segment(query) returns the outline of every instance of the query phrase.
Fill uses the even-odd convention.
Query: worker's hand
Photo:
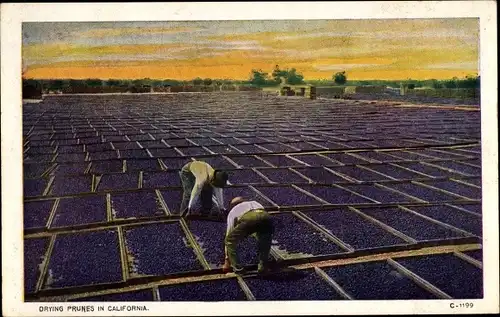
[[[227,213],[228,212],[224,209],[220,209],[218,213],[216,213],[217,218],[218,218],[222,220],[226,219]]]
[[[232,270],[229,259],[226,258],[222,269],[223,271],[223,273],[228,273],[232,271]]]

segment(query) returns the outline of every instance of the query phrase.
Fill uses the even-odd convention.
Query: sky
[[[333,74],[345,70],[349,80],[381,79],[385,80],[410,79],[444,79],[479,74],[479,20],[474,18],[455,18],[450,19],[334,20],[197,21],[175,22],[38,22],[23,23],[22,54],[24,76],[28,78],[49,79],[63,78],[74,79],[96,78],[107,79],[136,79],[140,78],[189,80],[197,77],[225,79],[249,79],[251,70],[255,69],[271,73],[276,64],[283,68],[296,68],[306,79],[331,79]]]

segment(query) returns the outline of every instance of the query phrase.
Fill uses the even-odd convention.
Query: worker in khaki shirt
[[[222,188],[227,184],[228,176],[226,172],[218,170],[214,170],[208,163],[201,161],[193,161],[186,164],[179,173],[183,189],[183,195],[180,213],[184,216],[197,210],[201,209],[202,213],[210,213],[214,210],[219,214],[224,208],[224,204]]]
[[[258,272],[261,273],[268,271],[268,261],[272,240],[272,235],[274,231],[274,227],[270,215],[266,212],[261,204],[255,201],[247,201],[241,197],[235,197],[230,204],[230,210],[227,217],[227,228],[225,240],[225,262],[223,268],[223,272],[229,272],[232,266],[233,271],[237,273],[243,271],[238,262],[238,257],[236,252],[237,244],[250,235],[254,235],[257,239],[259,254]]]

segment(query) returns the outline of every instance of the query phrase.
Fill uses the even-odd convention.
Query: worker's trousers
[[[193,174],[189,171],[185,170],[181,170],[179,173],[180,178],[183,189],[183,193],[181,205],[180,210],[180,215],[187,215],[188,211],[188,206],[191,195],[196,182],[196,179]],[[212,193],[213,195],[212,187],[207,185],[202,191],[200,195],[201,206],[201,213],[210,213],[212,206]]]
[[[269,255],[272,242],[272,235],[274,231],[274,227],[271,219],[268,213],[262,210],[254,210],[246,213],[238,219],[238,221],[234,228],[228,233],[225,239],[225,243],[227,255],[233,268],[239,267],[239,263],[237,253],[236,251],[238,243],[250,235],[254,235],[257,239],[259,254],[259,267],[265,264],[268,260]]]

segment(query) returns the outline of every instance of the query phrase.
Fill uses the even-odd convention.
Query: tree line
[[[445,88],[480,88],[480,76],[473,75],[469,75],[464,78],[453,77],[452,79],[439,80],[435,79],[417,80],[412,79],[400,80],[347,80],[347,76],[344,81],[345,74],[339,75],[345,72],[338,73],[333,76],[332,80],[310,80],[306,82],[309,84],[319,86],[339,85],[362,86],[385,86],[393,88],[400,88],[402,84],[406,86],[410,89],[419,88],[432,88],[436,89]],[[340,80],[338,79],[340,75]]]
[[[401,80],[349,80],[345,71],[339,72],[332,75],[331,79],[311,80],[305,80],[304,76],[294,68],[287,68],[283,69],[277,64],[272,72],[268,73],[261,70],[252,69],[248,80],[236,80],[204,78],[198,77],[191,80],[157,79],[144,78],[144,79],[125,80],[121,79],[97,79],[93,78],[80,80],[74,79],[57,79],[47,80],[29,79],[23,78],[23,89],[40,90],[44,92],[51,91],[63,91],[68,89],[72,89],[76,90],[84,88],[96,89],[104,87],[120,88],[129,91],[133,91],[139,89],[164,87],[187,86],[212,86],[238,85],[260,87],[270,87],[282,84],[296,85],[307,84],[319,86],[341,85],[362,86],[371,85],[384,86],[398,88],[402,85],[406,85],[410,89],[425,87],[434,88],[480,88],[480,76],[470,75],[460,79],[456,77],[445,80],[430,79],[426,80],[415,80],[411,79]]]
[[[38,79],[23,79],[23,83],[31,85],[41,85],[44,90],[62,90],[71,87],[90,87],[94,88],[99,87],[121,87],[125,88],[138,87],[158,87],[181,86],[189,85],[196,86],[224,85],[237,84],[244,84],[246,81],[239,81],[223,79],[199,78],[183,81],[182,80],[168,79],[161,80],[148,78],[131,80],[121,79],[100,79],[91,78],[87,79],[46,79],[42,80]]]
[[[284,84],[296,85],[305,84],[309,84],[319,86],[341,85],[362,86],[385,86],[394,88],[398,88],[402,85],[406,86],[410,89],[427,87],[436,89],[443,88],[480,88],[480,76],[474,75],[469,75],[464,78],[453,77],[452,79],[439,80],[435,79],[419,80],[410,79],[402,80],[348,80],[346,71],[337,72],[332,75],[331,79],[309,80],[305,80],[303,75],[294,68],[281,70],[278,64],[271,74],[258,70],[253,69],[251,72],[249,83],[253,85],[261,87],[270,86],[278,86],[284,80]]]

